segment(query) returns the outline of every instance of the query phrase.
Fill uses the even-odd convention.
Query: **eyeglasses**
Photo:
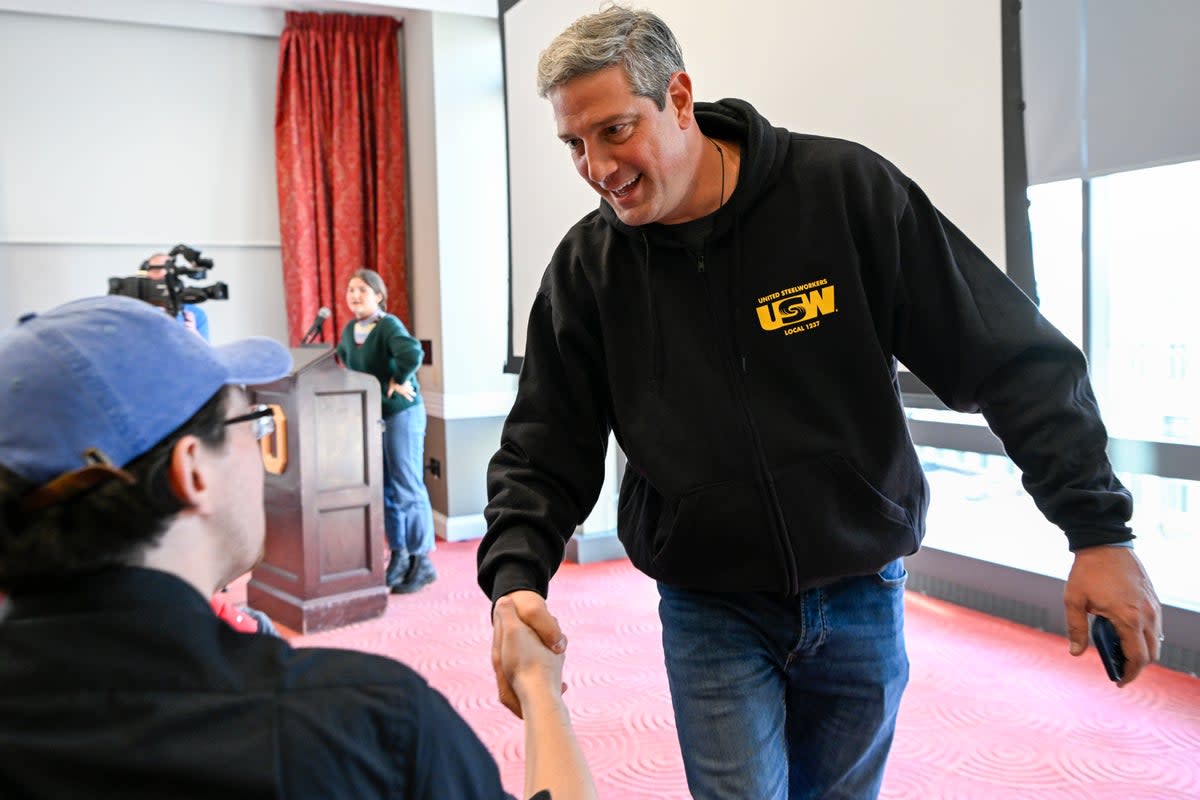
[[[256,440],[260,440],[275,433],[274,412],[268,405],[254,405],[248,413],[224,420],[223,424],[227,426],[232,424],[249,421],[254,421],[254,435]]]

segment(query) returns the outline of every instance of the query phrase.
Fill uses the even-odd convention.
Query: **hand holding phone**
[[[1110,620],[1101,616],[1095,616],[1092,622],[1091,631],[1092,637],[1110,680],[1119,683],[1123,678],[1126,660],[1117,632]]]

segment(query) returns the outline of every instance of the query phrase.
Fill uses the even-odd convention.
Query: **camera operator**
[[[183,303],[177,317],[184,326],[195,332],[207,341],[211,341],[208,318],[205,311],[196,304]],[[157,252],[144,261],[142,272],[146,278],[157,281],[165,280],[167,276],[167,266],[174,258],[167,253]]]

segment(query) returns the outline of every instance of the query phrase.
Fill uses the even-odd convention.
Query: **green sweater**
[[[354,337],[354,321],[349,322],[344,329],[336,353],[346,368],[374,375],[381,385],[382,410],[383,416],[387,417],[414,406],[416,399],[409,401],[398,393],[387,396],[389,378],[393,378],[398,385],[408,381],[419,391],[416,371],[423,361],[424,353],[419,341],[410,335],[402,322],[393,315],[384,313],[361,345],[356,345]]]

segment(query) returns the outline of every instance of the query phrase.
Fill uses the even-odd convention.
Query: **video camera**
[[[228,300],[228,286],[223,282],[216,282],[207,286],[184,285],[182,277],[198,280],[204,280],[209,269],[213,268],[212,258],[201,258],[201,251],[180,243],[169,252],[167,261],[160,265],[151,265],[148,259],[140,267],[140,274],[126,277],[110,277],[108,294],[133,297],[163,308],[172,316],[178,316],[183,304],[196,304],[209,300]],[[145,274],[152,270],[164,270],[163,278],[152,278]]]

